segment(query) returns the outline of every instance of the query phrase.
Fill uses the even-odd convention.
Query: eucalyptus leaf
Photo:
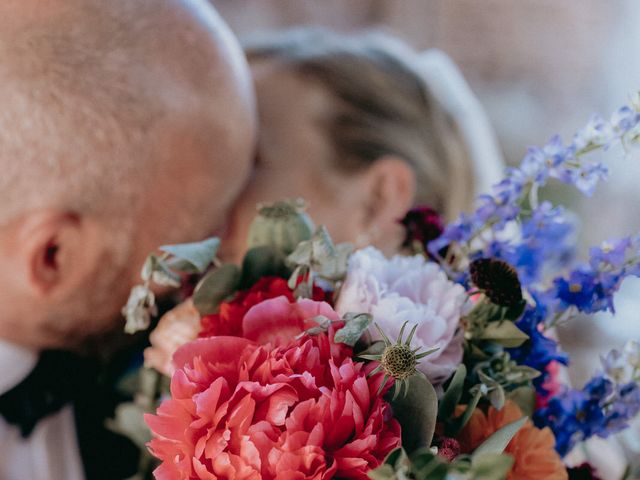
[[[396,470],[390,465],[384,464],[377,468],[368,472],[367,473],[368,478],[372,480],[397,480]]]
[[[171,271],[172,270],[166,270],[158,270],[152,273],[152,280],[155,284],[174,288],[178,288],[181,284],[181,280],[180,276]]]
[[[358,356],[363,355],[381,355],[383,352],[385,348],[385,343],[381,340],[379,340],[374,342],[370,345],[364,350],[358,353]]]
[[[329,233],[325,226],[321,225],[316,230],[310,240],[314,259],[321,261],[336,255],[335,245]]]
[[[409,387],[406,396],[399,395],[395,400],[391,401],[394,415],[402,427],[402,444],[409,454],[422,447],[429,447],[431,443],[435,429],[438,409],[438,402],[436,393],[430,382],[422,376],[414,375],[408,379]]]
[[[505,307],[494,304],[488,301],[479,303],[475,306],[468,316],[473,323],[478,323],[483,324],[493,322],[501,322],[506,320],[515,321],[520,318],[526,306],[526,302],[523,301],[516,305],[511,307]]]
[[[335,333],[334,341],[338,343],[343,343],[353,347],[355,345],[372,322],[372,316],[367,313],[356,314],[348,313],[344,316],[345,326]]]
[[[149,282],[155,269],[155,265],[157,260],[157,258],[153,253],[146,258],[141,271],[141,279],[145,282]]]
[[[298,265],[294,270],[288,280],[287,285],[291,290],[295,290],[298,284],[299,278],[306,275],[307,271],[307,267],[300,265]]]
[[[478,337],[478,339],[483,340],[492,341],[501,345],[507,348],[517,348],[530,338],[526,333],[522,332],[512,321],[504,321],[502,322],[495,322],[489,323]]]
[[[155,268],[151,277],[152,281],[158,285],[167,286],[171,287],[176,288],[180,287],[181,283],[181,277],[171,269],[167,263],[161,258],[156,258]]]
[[[333,255],[324,259],[316,269],[316,273],[321,277],[331,281],[338,281],[343,279],[347,272],[348,264],[348,260],[354,249],[352,245],[348,243],[343,243],[336,246]]]
[[[296,248],[287,258],[287,264],[295,266],[306,266],[316,275],[329,281],[334,282],[341,280],[346,275],[348,259],[353,250],[353,246],[347,243],[340,244],[335,246],[328,232],[324,226],[320,226],[316,230],[310,240],[302,241]]]
[[[158,285],[167,286],[176,288],[181,285],[181,277],[175,272],[174,272],[166,260],[151,253],[145,261],[141,271],[141,277],[144,282],[148,282],[152,281]]]
[[[204,272],[214,259],[220,245],[220,239],[213,237],[200,242],[187,243],[181,244],[160,246],[160,250],[170,254],[176,258],[187,262],[200,273]]]
[[[300,243],[292,253],[287,257],[287,261],[292,265],[300,266],[301,265],[311,265],[313,256],[313,252],[312,245],[310,240],[307,240]]]
[[[472,457],[472,464],[473,480],[505,480],[514,462],[514,458],[512,456],[504,454],[488,453]]]
[[[423,448],[413,453],[411,457],[412,463],[412,470],[413,478],[433,480],[443,480],[451,478],[458,478],[448,475],[450,474],[454,474],[456,467],[452,464],[450,464],[428,449]]]
[[[451,437],[455,437],[460,430],[466,425],[478,404],[478,403],[482,396],[480,389],[478,388],[475,393],[465,410],[461,415],[451,420],[445,422],[445,435]]]
[[[202,278],[194,290],[193,301],[196,308],[201,315],[208,315],[216,312],[220,303],[233,293],[235,292],[239,285],[241,276],[240,270],[236,265],[230,264],[226,264],[210,272]]]
[[[403,465],[407,465],[411,463],[410,462],[405,450],[401,446],[389,453],[385,459],[384,464],[387,464],[396,467]]]
[[[491,404],[495,409],[500,410],[503,408],[505,401],[505,392],[503,386],[498,381],[484,373],[482,370],[478,370],[477,374],[481,384],[477,385],[472,388],[472,391],[479,390],[482,395],[488,398]]]
[[[498,384],[489,392],[488,397],[491,404],[496,410],[500,410],[504,407],[505,403],[505,392],[502,386]]]
[[[535,388],[528,386],[522,386],[511,391],[507,394],[507,398],[517,404],[524,415],[530,416],[533,415],[535,409],[536,397]]]
[[[242,263],[242,284],[243,288],[248,288],[253,285],[263,277],[272,276],[287,278],[291,273],[285,264],[286,258],[282,251],[274,246],[264,245],[252,248],[246,253]]]
[[[134,286],[131,291],[126,304],[122,309],[122,313],[126,320],[125,329],[126,333],[132,334],[138,331],[147,329],[151,321],[151,317],[157,315],[157,307],[155,301],[155,297],[153,293],[146,284]]]
[[[197,268],[189,261],[174,257],[164,260],[170,269],[176,272],[180,272],[190,274],[198,274],[203,272]]]
[[[453,416],[456,407],[460,401],[463,393],[464,383],[467,374],[467,370],[465,364],[460,364],[458,367],[451,380],[448,387],[439,403],[438,416],[439,420],[443,421]]]
[[[512,439],[524,425],[529,418],[525,416],[520,419],[506,425],[495,432],[490,436],[479,446],[475,450],[472,455],[472,458],[478,457],[487,454],[501,454]]]
[[[330,326],[332,322],[332,320],[327,317],[323,315],[319,315],[315,317],[313,317],[313,321],[317,323],[319,327],[323,328],[326,332]]]
[[[302,282],[295,288],[294,293],[295,298],[312,298],[312,289],[308,283],[306,282]]]

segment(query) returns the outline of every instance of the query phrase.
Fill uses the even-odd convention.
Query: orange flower
[[[504,451],[513,456],[515,460],[514,464],[508,476],[508,480],[568,480],[568,475],[566,469],[560,457],[554,448],[555,444],[555,438],[549,428],[539,429],[534,426],[531,421],[527,422],[514,437]],[[475,410],[469,421],[460,434],[459,439],[462,452],[471,452],[493,433],[504,426],[521,418],[523,415],[517,404],[508,401],[503,408],[499,411],[490,406],[486,415],[480,408]]]

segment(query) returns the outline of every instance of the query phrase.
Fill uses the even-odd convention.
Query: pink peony
[[[418,325],[412,344],[416,348],[423,350],[439,347],[437,351],[422,360],[418,367],[434,384],[441,383],[453,373],[462,360],[462,331],[459,327],[459,322],[466,299],[464,288],[450,281],[438,265],[420,256],[407,257],[398,256],[388,259],[379,251],[371,246],[354,253],[349,261],[348,273],[336,306],[336,311],[341,315],[351,312],[357,313],[364,312],[372,314],[373,319],[392,340],[396,339],[403,324],[408,321],[407,333],[414,324]],[[377,329],[369,329],[374,339],[380,339]]]
[[[163,402],[156,415],[147,415],[146,420],[156,437],[149,444],[152,453],[163,462],[155,472],[157,479],[322,479],[339,478],[367,479],[366,472],[380,465],[388,453],[400,444],[400,428],[388,405],[377,391],[382,379],[380,374],[367,378],[371,367],[351,360],[352,350],[345,345],[332,342],[334,327],[327,333],[293,339],[318,314],[337,320],[335,312],[325,303],[309,301],[289,302],[285,297],[266,301],[252,308],[242,321],[246,337],[215,337],[197,340],[179,349],[174,358],[177,369],[171,383],[172,398]],[[260,346],[252,340],[269,343]]]
[[[241,336],[260,343],[289,341],[298,334],[316,324],[312,319],[320,314],[334,321],[341,320],[327,303],[307,300],[293,302],[293,296],[290,292],[267,301],[264,299],[288,286],[285,280],[266,277],[256,284],[255,289],[238,293],[234,302],[222,303],[221,313],[204,317],[202,323],[205,328],[201,330],[201,318],[191,299],[184,302],[168,312],[163,316],[150,336],[151,346],[144,350],[145,366],[153,368],[170,377],[175,370],[172,358],[178,348],[200,336],[205,337],[220,335]],[[320,291],[316,288],[316,294],[320,295]]]

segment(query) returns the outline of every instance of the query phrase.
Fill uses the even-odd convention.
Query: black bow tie
[[[64,351],[46,351],[41,354],[38,362],[32,371],[23,381],[7,392],[0,396],[0,413],[8,423],[18,426],[23,437],[27,438],[40,420],[57,412],[67,405],[73,404],[78,442],[87,480],[128,478],[136,472],[139,458],[139,450],[130,440],[105,428],[104,423],[107,417],[112,416],[116,405],[124,399],[115,394],[114,389],[104,384],[99,362]],[[11,368],[11,366],[0,366],[2,368]]]
[[[72,403],[76,395],[86,387],[86,383],[97,371],[95,365],[91,365],[82,361],[75,355],[68,352],[58,351],[47,351],[42,353],[36,366],[24,380],[13,388],[0,396],[0,413],[8,423],[18,426],[23,437],[28,437],[41,419],[57,412],[66,405]],[[8,365],[1,368],[12,368]]]

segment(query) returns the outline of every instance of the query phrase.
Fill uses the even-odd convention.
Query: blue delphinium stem
[[[632,341],[627,343],[622,351],[614,350],[602,357],[603,371],[594,376],[581,390],[569,389],[551,399],[547,406],[537,411],[534,416],[535,423],[539,428],[548,427],[553,431],[556,438],[556,449],[561,455],[565,455],[578,443],[596,435],[604,438],[627,427],[629,423],[640,411],[640,344]]]

